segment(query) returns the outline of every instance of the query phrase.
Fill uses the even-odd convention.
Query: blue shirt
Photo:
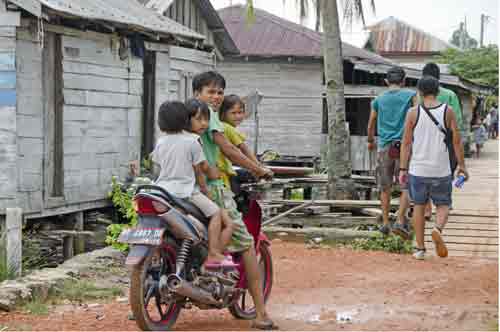
[[[403,135],[406,116],[412,104],[412,98],[416,95],[415,91],[408,89],[398,89],[396,90],[390,90],[385,92],[376,98],[372,103],[372,108],[377,114],[377,122],[378,144],[378,148],[384,148],[392,142],[396,140],[401,140]]]

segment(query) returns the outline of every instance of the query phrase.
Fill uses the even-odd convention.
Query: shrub
[[[395,253],[412,253],[412,241],[406,241],[400,237],[395,235],[384,236],[381,234],[375,234],[372,238],[355,239],[351,244],[352,249],[365,250],[383,251]]]
[[[8,266],[7,261],[5,246],[5,237],[6,235],[2,228],[2,225],[0,225],[0,282],[4,281],[5,280],[15,279],[15,274],[13,270],[13,269]]]
[[[108,198],[112,201],[113,205],[125,222],[126,223],[118,223],[112,224],[107,227],[107,232],[106,243],[119,250],[124,251],[128,250],[128,245],[120,243],[117,241],[120,234],[124,229],[137,226],[138,217],[133,204],[133,196],[138,185],[147,184],[151,184],[151,180],[149,178],[139,177],[135,178],[133,183],[131,183],[128,187],[118,181],[116,177],[112,177],[111,190],[108,195]]]

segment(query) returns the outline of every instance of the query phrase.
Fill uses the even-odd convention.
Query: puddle
[[[465,309],[469,306],[454,305],[450,306],[438,305],[417,305],[411,306],[391,305],[375,304],[377,305],[340,306],[324,304],[312,304],[308,305],[298,304],[281,304],[277,305],[273,305],[271,310],[277,313],[283,318],[287,320],[300,321],[311,325],[344,324],[363,324],[370,321],[374,322],[384,320],[411,321],[415,320],[420,321],[424,319],[438,320],[443,319],[450,321],[456,320],[464,311],[478,319],[494,309],[494,306],[476,306],[474,311]]]
[[[353,315],[354,315],[352,311],[348,312],[341,312],[337,313],[336,318],[337,323],[342,324],[352,323],[353,321]]]
[[[273,305],[273,309],[281,313],[281,316],[288,320],[304,321],[310,324],[319,324],[336,322],[340,324],[353,323],[353,322],[360,323],[368,321],[371,317],[376,315],[376,311],[371,315],[360,315],[364,312],[367,312],[369,308],[367,305],[355,306],[340,306],[320,304],[305,305],[293,304],[289,304],[287,305]]]

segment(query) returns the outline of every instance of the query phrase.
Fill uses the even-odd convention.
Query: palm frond
[[[342,0],[343,10],[343,18],[344,22],[348,27],[352,26],[353,20],[361,21],[364,27],[366,25],[364,9],[363,0]],[[374,14],[376,9],[375,6],[375,0],[370,0],[371,9]]]
[[[245,12],[246,19],[246,23],[249,25],[253,24],[255,21],[255,12],[254,7],[253,0],[246,0],[246,14]]]
[[[300,19],[303,20],[307,18],[308,17],[309,5],[309,1],[307,0],[294,0],[296,1],[296,5],[299,7],[300,15]]]
[[[321,23],[322,5],[323,7],[322,1],[324,0],[315,0],[314,2],[316,13],[315,12],[316,17],[314,18],[316,19],[315,30],[319,32],[320,30]]]

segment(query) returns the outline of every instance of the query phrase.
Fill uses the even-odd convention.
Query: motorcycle
[[[247,281],[241,253],[231,254],[234,265],[207,270],[202,266],[208,254],[208,220],[198,208],[185,200],[176,198],[159,186],[151,185],[138,186],[133,199],[138,218],[138,227],[124,230],[120,235],[119,242],[130,244],[126,265],[131,269],[129,302],[138,327],[144,331],[169,330],[175,325],[181,309],[190,309],[193,305],[201,309],[228,309],[235,318],[248,320],[256,317],[255,307],[248,293]],[[269,240],[261,230],[262,212],[256,199],[251,177],[239,172],[235,189],[235,199],[249,233],[253,236],[259,266],[265,302],[269,298],[273,282],[273,266]]]

